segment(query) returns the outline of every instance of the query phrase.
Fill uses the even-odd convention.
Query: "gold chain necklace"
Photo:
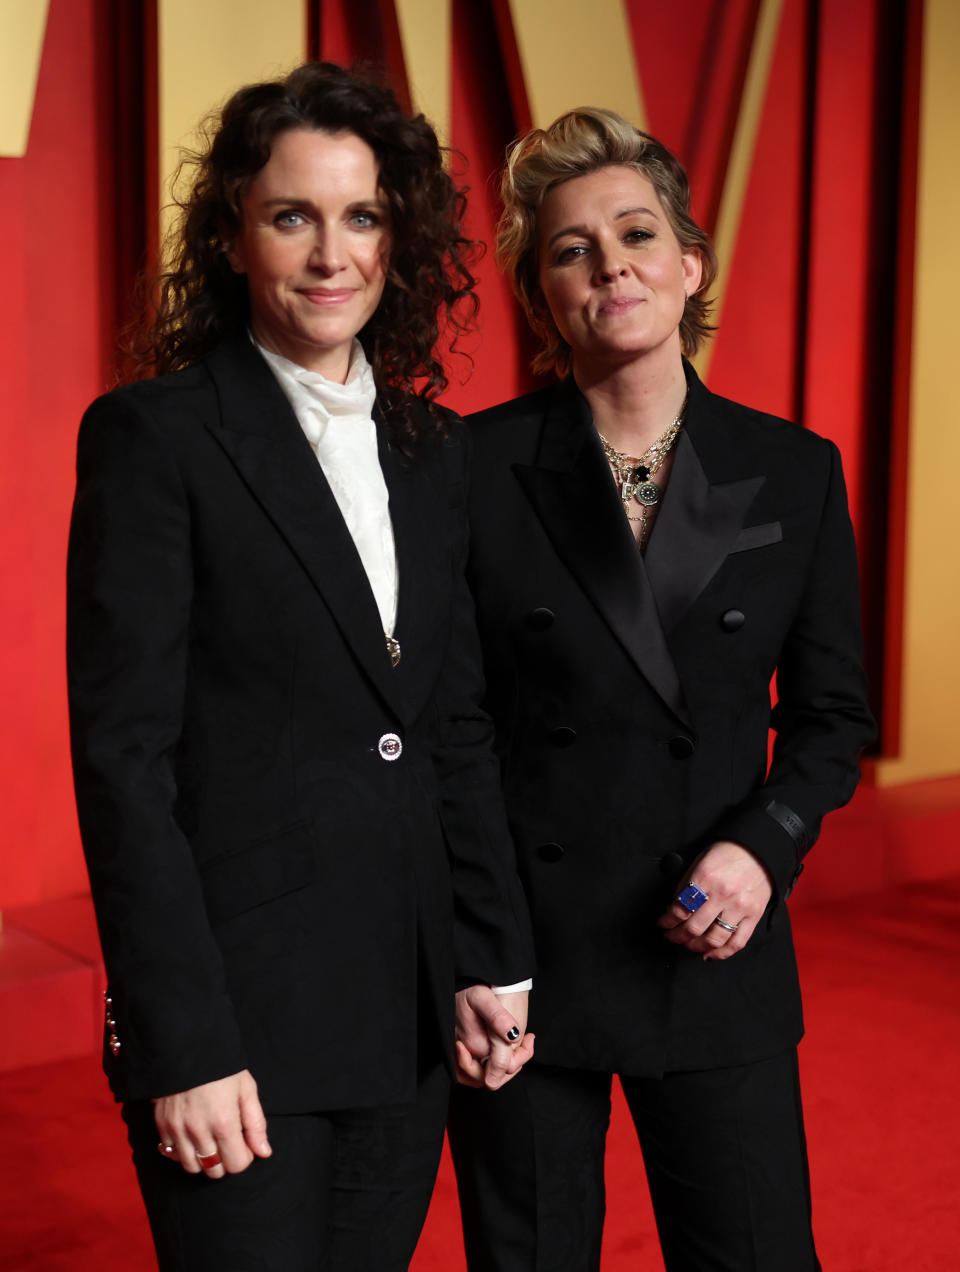
[[[624,509],[629,520],[642,523],[638,542],[643,546],[652,517],[650,511],[659,503],[662,496],[661,487],[652,479],[664,463],[682,428],[687,402],[686,394],[680,411],[660,437],[638,458],[616,450],[598,429],[598,435],[613,473]],[[635,500],[638,507],[638,515],[632,515],[630,509]]]

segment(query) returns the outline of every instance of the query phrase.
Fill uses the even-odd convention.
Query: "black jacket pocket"
[[[730,554],[770,545],[782,541],[783,535],[780,521],[776,521],[750,526],[742,529],[730,550]]]
[[[314,840],[306,826],[298,823],[270,836],[218,857],[200,868],[201,879],[211,922],[224,920],[312,883],[315,873]]]

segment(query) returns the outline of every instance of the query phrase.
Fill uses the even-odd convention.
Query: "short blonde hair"
[[[632,167],[652,183],[682,250],[699,254],[702,270],[697,292],[687,298],[679,328],[683,353],[691,357],[714,328],[708,320],[712,302],[706,298],[717,274],[717,261],[709,236],[691,217],[689,184],[683,166],[661,142],[642,132],[613,111],[585,106],[561,115],[547,129],[534,129],[509,148],[501,185],[503,208],[496,235],[496,261],[507,277],[542,345],[532,364],[535,371],[566,374],[570,367],[570,351],[543,302],[539,284],[538,215],[545,193],[558,184],[612,165]]]

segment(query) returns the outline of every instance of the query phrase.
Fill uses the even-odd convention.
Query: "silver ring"
[[[731,933],[738,931],[739,924],[731,924],[725,921],[722,918],[718,917],[713,920],[716,925]]]

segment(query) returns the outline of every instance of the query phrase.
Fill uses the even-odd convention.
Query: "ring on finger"
[[[731,933],[738,931],[739,924],[732,924],[725,921],[719,916],[713,920],[714,924]]]
[[[222,1164],[219,1153],[215,1149],[209,1153],[203,1154],[197,1152],[195,1155],[198,1162],[203,1170],[208,1170],[213,1168]]]
[[[157,1149],[160,1154],[166,1158],[170,1159],[174,1157],[176,1153],[176,1149],[174,1144],[162,1141],[157,1144]]]
[[[694,913],[709,899],[709,895],[691,881],[685,886],[675,898],[676,902],[690,914]]]

